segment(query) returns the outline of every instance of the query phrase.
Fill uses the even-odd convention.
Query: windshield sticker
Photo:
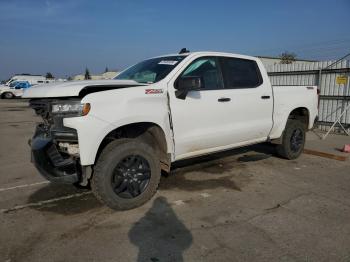
[[[157,64],[164,65],[174,65],[178,63],[178,61],[168,60],[163,60],[161,61]]]

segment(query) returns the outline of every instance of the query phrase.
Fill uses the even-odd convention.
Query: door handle
[[[261,96],[261,99],[270,99],[270,96]]]
[[[232,100],[230,98],[222,97],[224,98],[220,98],[219,97],[218,102],[228,102]]]

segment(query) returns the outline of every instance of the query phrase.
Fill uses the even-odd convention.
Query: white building
[[[279,57],[260,56],[257,56],[262,62],[266,68],[267,68],[276,64],[280,64],[281,60],[281,58]],[[313,63],[318,61],[313,60],[297,59],[292,63],[303,64],[308,64]]]
[[[119,72],[109,71],[110,72],[106,72],[100,75],[90,75],[92,81],[93,80],[99,80],[108,79],[112,79],[117,76]],[[73,80],[76,81],[81,80],[85,80],[85,74],[81,74],[73,77]]]

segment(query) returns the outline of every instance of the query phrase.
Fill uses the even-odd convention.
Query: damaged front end
[[[66,183],[73,184],[81,181],[82,179],[83,169],[80,164],[79,148],[77,130],[63,126],[63,119],[67,117],[76,117],[81,116],[81,112],[71,111],[57,110],[60,106],[68,104],[70,105],[80,105],[80,101],[71,99],[32,99],[30,102],[30,106],[35,110],[36,114],[42,117],[43,122],[38,124],[33,137],[30,142],[32,154],[32,161],[42,176],[44,176],[47,180],[58,183]]]

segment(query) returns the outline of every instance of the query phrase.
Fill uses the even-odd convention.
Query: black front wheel
[[[111,179],[112,186],[114,191],[119,197],[129,199],[134,198],[142,194],[146,189],[149,183],[151,176],[151,172],[150,163],[142,156],[138,154],[132,154],[127,156],[118,163],[113,172]]]
[[[2,95],[3,97],[3,98],[7,99],[11,99],[15,97],[14,96],[11,92],[7,92]]]
[[[288,159],[294,159],[298,158],[301,154],[304,148],[305,142],[306,137],[305,126],[301,121],[295,120],[289,119],[291,120],[288,120],[284,131],[282,137],[282,142],[281,144],[277,146],[277,153],[282,157]]]
[[[143,204],[149,200],[155,193],[157,189],[160,180],[161,172],[159,160],[153,148],[139,140],[127,139],[119,139],[108,144],[98,159],[91,182],[91,186],[94,193],[97,198],[111,208],[118,210],[125,210],[134,208]]]

